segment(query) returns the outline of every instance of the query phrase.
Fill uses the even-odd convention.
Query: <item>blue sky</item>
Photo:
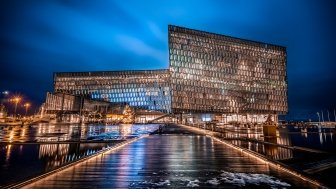
[[[288,75],[290,112],[299,112],[305,110],[316,110],[336,108],[335,70],[336,16],[333,11],[336,7],[332,1],[289,0],[279,1],[262,0],[258,1],[239,0],[215,1],[183,0],[142,1],[138,0],[122,1],[63,0],[57,1],[31,0],[0,1],[0,38],[1,42],[0,63],[0,90],[8,90],[25,94],[38,105],[44,100],[46,91],[52,91],[52,72],[142,69],[159,69],[168,67],[168,43],[167,34],[168,24],[181,26],[243,38],[286,46],[288,55]]]

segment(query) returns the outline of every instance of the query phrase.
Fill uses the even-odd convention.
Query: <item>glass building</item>
[[[288,110],[287,98],[286,51],[285,47],[226,36],[169,25],[168,30],[169,56],[169,69],[136,71],[81,72],[59,73],[54,73],[54,86],[55,92],[62,92],[77,95],[83,95],[95,99],[118,103],[124,103],[137,108],[181,115],[202,114],[202,120],[209,121],[216,115],[225,116],[226,121],[235,120],[256,121],[253,119],[264,119],[266,114],[286,114]]]
[[[142,71],[120,71],[98,72],[63,72],[54,74],[54,88],[55,92],[59,92],[89,97],[94,100],[102,100],[114,103],[124,103],[137,108],[159,111],[166,113],[170,113],[171,109],[171,98],[169,85],[170,79],[168,70],[146,70]]]
[[[252,114],[284,114],[288,112],[287,97],[286,56],[286,48],[279,46],[241,39],[174,26],[169,26],[169,59],[171,75],[172,103],[172,112],[177,113],[198,113],[196,112],[221,113]]]

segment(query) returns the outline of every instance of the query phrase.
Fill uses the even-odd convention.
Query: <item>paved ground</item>
[[[191,187],[208,188],[298,188],[307,188],[311,187],[308,183],[285,173],[279,170],[272,169],[267,165],[252,158],[245,156],[239,152],[228,147],[206,136],[202,133],[197,133],[187,129],[175,126],[162,127],[162,134],[154,134],[130,144],[120,149],[83,163],[48,177],[25,187],[27,188],[187,188]]]

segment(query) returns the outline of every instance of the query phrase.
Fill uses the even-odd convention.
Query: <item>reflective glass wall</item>
[[[286,48],[278,46],[209,33],[175,26],[169,26],[169,57],[171,77],[172,99],[172,111],[176,113],[199,112],[226,113],[277,114],[284,114],[288,111],[287,102],[286,56]]]
[[[159,111],[167,113],[170,113],[171,107],[171,100],[169,84],[170,79],[168,70],[145,70],[143,71],[123,71],[101,72],[69,72],[55,73],[54,78],[54,86],[55,92],[63,92],[78,95],[88,96],[94,100],[101,100],[119,103],[125,103],[131,106],[143,109]]]

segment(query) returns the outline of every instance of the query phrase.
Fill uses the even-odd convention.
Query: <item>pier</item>
[[[181,126],[170,125],[162,128],[161,132],[146,136],[140,139],[135,140],[120,148],[110,150],[78,163],[63,169],[58,170],[51,174],[36,178],[24,183],[11,187],[36,188],[90,188],[94,187],[101,188],[156,188],[160,187],[169,188],[194,187],[208,188],[229,187],[254,187],[258,186],[267,188],[272,187],[299,187],[315,188],[322,185],[317,182],[311,181],[299,175],[294,175],[286,171],[280,166],[273,166],[268,162],[250,155],[243,151],[224,144],[219,140],[212,137],[209,133],[204,130]]]

